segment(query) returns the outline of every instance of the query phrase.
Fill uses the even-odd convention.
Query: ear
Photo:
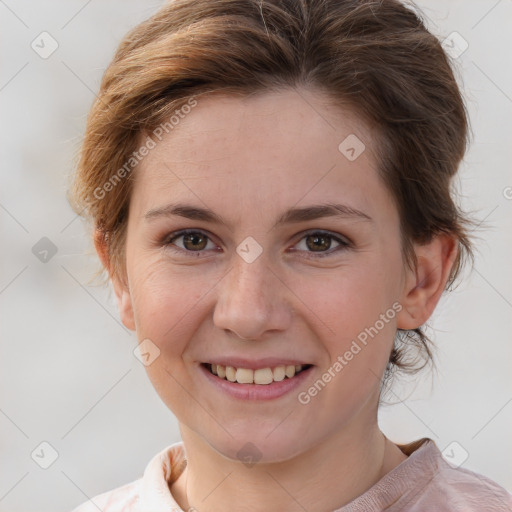
[[[135,331],[135,323],[133,310],[131,296],[127,282],[113,269],[108,248],[108,243],[103,232],[97,228],[94,235],[94,242],[96,251],[104,267],[107,271],[110,277],[113,287],[120,314],[121,320],[128,329]]]
[[[417,264],[414,270],[407,269],[406,277],[401,302],[403,308],[397,316],[397,327],[406,330],[416,329],[425,323],[432,314],[445,288],[453,265],[458,252],[458,247],[456,239],[449,235],[441,234],[436,236],[427,244],[414,246],[417,260]]]

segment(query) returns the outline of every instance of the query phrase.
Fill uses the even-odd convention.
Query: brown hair
[[[173,0],[126,35],[104,75],[99,93],[90,113],[71,198],[75,211],[93,220],[96,235],[106,243],[111,260],[110,274],[125,275],[124,244],[133,173],[137,163],[134,155],[143,137],[178,113],[195,98],[211,92],[246,95],[288,87],[304,86],[323,91],[336,104],[350,108],[376,130],[378,137],[374,148],[382,178],[392,194],[400,215],[404,260],[411,266],[416,262],[412,243],[427,243],[435,234],[446,233],[458,240],[459,252],[448,282],[449,287],[459,273],[466,257],[473,257],[467,228],[470,224],[453,201],[452,181],[469,143],[469,122],[465,106],[449,61],[438,39],[427,30],[419,14],[397,0]],[[411,331],[398,331],[386,373],[387,378],[397,368],[414,371],[420,358],[412,358],[406,349],[414,345],[423,359],[422,367],[432,359],[429,341],[422,328]]]

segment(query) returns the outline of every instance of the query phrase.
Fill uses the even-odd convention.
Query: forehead
[[[132,202],[134,207],[140,210],[162,205],[166,202],[194,198],[220,210],[234,207],[245,213],[250,209],[284,208],[302,202],[340,202],[345,200],[355,208],[374,211],[391,200],[377,173],[371,134],[365,125],[353,112],[336,107],[322,94],[310,91],[290,89],[241,97],[216,94],[197,98],[197,106],[181,116],[178,123],[157,141],[155,146],[137,167]]]
[[[296,154],[299,158],[310,150],[327,151],[339,157],[339,143],[350,134],[366,142],[365,157],[371,158],[373,147],[372,135],[365,124],[356,113],[347,108],[334,107],[332,100],[319,91],[292,88],[275,91],[264,91],[245,96],[224,95],[219,92],[199,97],[196,106],[187,113],[180,115],[180,119],[174,116],[176,125],[167,133],[159,145],[161,150],[165,150],[166,146],[170,146],[176,154],[188,153],[202,145],[200,153],[194,156],[208,158],[215,157],[228,158],[230,153],[243,153],[267,157],[269,153],[261,154],[260,147],[277,151],[272,156],[282,156],[281,148],[295,146],[293,154],[287,154],[288,159]],[[227,153],[225,143],[229,141],[241,141],[241,145],[235,146]],[[307,147],[303,147],[298,143],[306,139],[310,141]],[[187,147],[181,144],[188,139]],[[209,142],[204,146],[205,138]]]

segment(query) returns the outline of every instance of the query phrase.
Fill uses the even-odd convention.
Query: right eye
[[[193,230],[183,230],[172,234],[166,238],[165,246],[177,251],[184,252],[202,252],[208,248],[208,243],[209,243],[216,247],[206,234],[201,231]],[[181,246],[177,243],[181,238]]]

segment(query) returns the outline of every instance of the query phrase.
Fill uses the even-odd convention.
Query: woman
[[[472,253],[467,220],[450,197],[451,183],[466,149],[468,124],[465,107],[445,53],[414,12],[395,0],[180,0],[171,2],[125,37],[106,73],[89,119],[73,195],[75,208],[92,220],[96,249],[114,287],[122,322],[139,337],[140,357],[157,392],[178,419],[182,440],[156,455],[139,480],[99,496],[76,511],[243,511],[449,511],[512,510],[510,494],[486,477],[448,464],[433,441],[425,438],[401,446],[390,441],[380,430],[376,418],[382,390],[394,369],[415,370],[408,349],[420,348],[419,367],[431,357],[423,326]]]

